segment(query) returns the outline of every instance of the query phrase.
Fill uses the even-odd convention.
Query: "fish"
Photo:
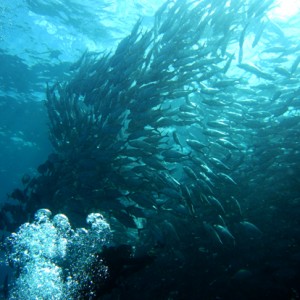
[[[181,144],[178,136],[175,130],[174,132],[173,130],[172,134],[174,142],[181,147],[181,150],[183,150],[183,148],[182,144]]]
[[[155,15],[152,28],[139,19],[128,36],[121,40],[116,49],[102,53],[86,53],[73,68],[73,74],[63,82],[47,86],[46,105],[49,122],[49,135],[57,159],[41,164],[36,175],[14,196],[19,201],[24,193],[19,209],[6,205],[1,212],[1,227],[12,219],[11,228],[31,215],[34,208],[41,203],[57,211],[64,210],[78,223],[85,212],[96,210],[103,211],[112,225],[115,243],[130,243],[140,252],[156,252],[161,263],[166,260],[179,262],[176,255],[182,251],[186,257],[192,252],[197,260],[198,250],[205,245],[206,251],[200,254],[204,261],[225,261],[221,264],[214,264],[215,272],[207,272],[207,276],[220,275],[218,283],[223,281],[219,266],[226,266],[225,271],[234,274],[240,267],[227,262],[227,257],[233,246],[244,247],[242,251],[235,251],[237,265],[243,262],[244,257],[248,257],[247,240],[255,248],[254,239],[263,236],[259,228],[245,219],[251,211],[265,225],[262,217],[274,213],[275,209],[266,205],[261,206],[254,197],[258,194],[264,203],[271,197],[275,207],[281,199],[288,199],[292,184],[297,185],[298,146],[299,70],[299,48],[293,38],[288,37],[265,13],[272,2],[255,0],[217,1],[166,1]],[[247,61],[246,47],[252,43],[251,56],[255,57],[255,65]],[[188,258],[179,268],[185,270],[189,265]]]
[[[162,156],[166,159],[166,158],[169,159],[180,159],[188,157],[192,154],[190,153],[187,154],[179,152],[175,150],[169,149],[171,150],[165,150],[161,152]]]
[[[127,143],[132,147],[135,148],[140,149],[147,152],[148,153],[157,153],[160,151],[157,148],[150,144],[142,140],[131,140]]]
[[[222,225],[216,224],[214,227],[218,233],[220,237],[223,242],[223,244],[225,240],[229,241],[234,247],[236,243],[236,240],[234,236],[232,234],[227,227]]]
[[[217,120],[215,121],[209,121],[205,124],[209,127],[218,128],[228,128],[229,124],[225,121],[227,120]]]
[[[296,71],[299,65],[300,61],[300,56],[299,54],[293,63],[290,70],[290,74],[294,74]]]
[[[225,210],[223,206],[219,200],[213,196],[211,195],[210,194],[207,198],[210,204],[216,208],[217,208],[219,212],[225,214]]]
[[[220,139],[216,140],[216,144],[217,143],[222,146],[230,150],[240,150],[238,146],[237,146],[233,143],[224,138],[218,138]]]
[[[196,174],[193,170],[193,169],[188,166],[184,166],[182,167],[185,173],[192,179],[197,181],[198,179],[197,175]]]
[[[286,76],[284,77],[290,78],[292,73],[286,69],[287,68],[276,66],[278,67],[275,67],[274,71],[280,74],[281,75]]]
[[[215,130],[217,129],[206,128],[208,129],[203,130],[203,134],[211,137],[216,137],[220,138],[225,137],[229,135],[229,133],[225,131]]]
[[[191,216],[196,217],[196,213],[194,205],[192,199],[192,193],[189,188],[185,185],[181,185],[181,190],[183,197],[185,203]]]
[[[234,184],[232,185],[237,185],[237,183],[227,174],[220,172],[218,172],[217,175],[220,178],[218,179],[222,179],[224,182]]]
[[[202,102],[207,105],[211,107],[223,107],[227,105],[228,105],[228,103],[221,100],[222,99],[216,98],[212,98],[208,99],[203,99]]]
[[[233,196],[232,196],[229,198],[233,201],[231,203],[233,204],[234,208],[238,213],[241,218],[242,214],[242,210],[240,204],[237,199]]]
[[[209,147],[209,144],[204,144],[198,141],[199,140],[190,139],[186,139],[186,143],[194,150],[198,152],[202,153],[203,148]]]
[[[233,52],[231,55],[230,53],[227,61],[225,65],[222,70],[222,71],[225,75],[228,71],[235,56],[235,55]]]
[[[269,80],[274,81],[274,77],[271,75],[263,71],[253,64],[247,63],[241,63],[237,65],[239,66],[238,67],[257,76],[257,77],[262,78]]]
[[[209,160],[216,168],[221,170],[225,170],[229,171],[230,169],[229,167],[220,160],[214,157],[210,157]]]
[[[259,42],[262,36],[264,31],[268,24],[268,22],[263,20],[262,21],[260,24],[258,29],[255,34],[255,37],[252,43],[252,48],[256,47],[256,46]]]
[[[201,93],[209,95],[211,95],[219,93],[221,91],[217,88],[214,88],[208,87],[202,83],[199,83],[200,87],[201,87],[200,92]]]
[[[161,161],[158,159],[152,156],[148,156],[150,157],[143,157],[142,159],[145,164],[157,170],[168,170],[167,166],[165,165],[163,161]]]
[[[243,46],[245,38],[246,31],[250,23],[248,22],[245,26],[240,36],[239,41],[239,50],[238,63],[241,64],[243,59]]]
[[[158,191],[161,193],[165,195],[170,197],[170,198],[178,200],[182,200],[182,196],[180,192],[177,191],[177,190],[170,187],[166,187]]]
[[[263,233],[262,232],[257,226],[252,223],[248,221],[241,221],[239,224],[241,225],[244,230],[244,231],[249,237],[254,238],[258,238],[262,237]]]
[[[214,243],[219,246],[223,246],[223,242],[220,237],[216,230],[215,230],[213,226],[208,223],[204,221],[203,224],[203,226],[206,232],[209,237],[213,242]]]

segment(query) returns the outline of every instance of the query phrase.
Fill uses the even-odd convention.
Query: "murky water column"
[[[89,276],[87,270],[88,266],[92,263],[94,255],[101,251],[102,246],[108,243],[111,235],[110,227],[101,214],[95,213],[88,215],[87,220],[89,227],[88,229],[80,228],[73,230],[66,215],[58,214],[51,218],[52,213],[46,209],[40,209],[35,215],[35,219],[33,223],[26,223],[21,226],[17,232],[12,234],[6,241],[7,258],[8,262],[15,270],[15,280],[12,285],[9,299],[60,299],[76,299],[77,292],[79,291],[83,282],[87,282]],[[102,271],[103,277],[108,270],[104,265]]]

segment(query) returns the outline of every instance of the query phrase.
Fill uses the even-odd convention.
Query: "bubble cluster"
[[[90,214],[87,218],[89,229],[82,228],[72,229],[68,219],[65,215],[58,214],[51,218],[52,214],[48,209],[41,209],[36,212],[33,223],[26,223],[21,226],[17,232],[12,234],[6,241],[7,259],[9,263],[15,270],[15,278],[10,293],[10,299],[57,299],[61,300],[68,299],[76,299],[76,295],[80,289],[83,282],[87,282],[89,274],[88,267],[93,261],[94,255],[101,251],[102,246],[108,243],[111,232],[110,227],[101,214],[97,213]],[[105,275],[106,268],[104,265],[102,274]]]

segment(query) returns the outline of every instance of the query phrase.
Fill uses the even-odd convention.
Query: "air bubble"
[[[76,299],[81,283],[89,281],[88,275],[88,270],[93,261],[95,254],[101,251],[103,245],[107,244],[111,233],[109,225],[100,213],[91,214],[87,217],[87,221],[91,228],[90,229],[80,228],[73,230],[67,217],[62,214],[57,214],[51,219],[52,212],[47,209],[39,209],[35,215],[35,220],[32,224],[28,223],[23,224],[16,233],[14,233],[6,240],[7,260],[16,271],[14,281],[10,293],[10,299],[55,299],[59,300]],[[107,269],[104,265],[102,275],[106,276]]]
[[[62,214],[58,214],[53,217],[53,221],[52,221],[55,227],[59,230],[61,234],[65,236],[66,235],[70,234],[72,230],[71,225],[70,226],[69,220],[66,215]]]
[[[87,222],[90,226],[92,230],[92,231],[102,233],[100,232],[106,231],[110,231],[110,227],[109,225],[104,218],[100,213],[90,213],[87,218]]]
[[[46,209],[41,209],[39,210],[35,213],[35,214],[34,218],[36,222],[40,223],[44,222],[49,221],[52,214],[50,210]]]

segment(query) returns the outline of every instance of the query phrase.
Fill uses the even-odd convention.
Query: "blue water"
[[[100,51],[106,49],[113,49],[120,40],[129,33],[134,23],[142,15],[146,27],[153,18],[154,13],[160,4],[159,0],[150,3],[115,1],[88,1],[80,3],[76,1],[69,1],[65,3],[61,1],[3,1],[0,5],[0,118],[0,201],[4,202],[12,189],[18,186],[22,187],[21,179],[24,173],[31,175],[35,174],[35,169],[41,162],[45,160],[52,149],[48,141],[47,124],[47,118],[44,105],[46,84],[64,80],[68,77],[69,68],[82,54],[85,50],[94,51]]]
[[[154,13],[161,1],[141,2],[107,1],[90,0],[86,1],[50,1],[13,0],[11,1],[1,1],[0,6],[0,203],[15,202],[8,196],[14,188],[24,188],[22,181],[24,174],[31,177],[37,174],[36,168],[44,161],[53,150],[48,138],[48,121],[44,102],[45,98],[46,84],[67,79],[70,67],[86,50],[93,51],[100,51],[104,49],[113,49],[121,39],[129,33],[133,25],[139,17],[143,15],[145,27],[153,18]],[[3,282],[7,268],[2,263],[0,282]],[[4,258],[1,253],[1,262]]]
[[[0,4],[0,205],[0,221],[2,237],[11,236],[4,242],[10,268],[4,265],[4,254],[1,250],[1,296],[7,297],[7,288],[11,288],[10,299],[162,299],[298,299],[300,295],[298,284],[300,278],[299,203],[300,70],[299,13],[287,19],[279,19],[268,12],[270,2],[235,0],[171,1],[155,14],[162,3],[158,1],[36,1],[9,1]]]

